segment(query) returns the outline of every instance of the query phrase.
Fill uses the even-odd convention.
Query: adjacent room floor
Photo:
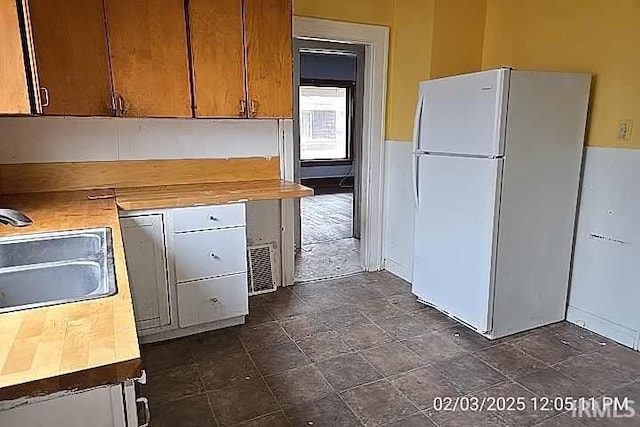
[[[359,255],[359,240],[353,238],[353,216],[352,211],[353,193],[338,193],[318,195],[301,199],[301,212],[302,246],[296,255],[296,265],[295,278],[297,282],[340,276],[362,271]]]
[[[155,344],[144,345],[142,351],[143,367],[148,371],[148,383],[141,392],[149,398],[154,426],[379,426],[540,426],[575,427],[597,425],[625,426],[640,425],[640,418],[599,420],[576,418],[550,407],[535,411],[532,403],[535,399],[541,407],[542,397],[620,396],[635,400],[635,410],[640,415],[640,354],[565,322],[494,341],[487,340],[436,311],[417,302],[407,283],[386,272],[358,274],[333,280],[301,284],[272,293],[250,298],[250,314],[246,325]],[[459,397],[524,397],[528,403],[526,410],[485,411],[435,410],[434,398]]]

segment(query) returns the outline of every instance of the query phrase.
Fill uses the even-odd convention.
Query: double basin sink
[[[82,230],[32,234],[0,238],[0,313],[32,308],[80,301],[114,295],[117,291],[114,267],[111,228],[98,228]]]

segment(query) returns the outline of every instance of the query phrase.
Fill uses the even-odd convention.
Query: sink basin
[[[0,240],[0,268],[70,260],[91,258],[99,255],[101,248],[101,237],[97,234],[85,233],[79,234],[66,234],[51,236],[44,234],[24,240],[24,236],[17,238],[11,238],[6,241]]]
[[[12,237],[0,238],[0,313],[5,312],[85,300],[113,295],[117,292],[113,260],[111,237],[111,229],[107,228],[35,234]]]

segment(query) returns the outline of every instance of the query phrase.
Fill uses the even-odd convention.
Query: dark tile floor
[[[250,315],[246,325],[142,347],[143,364],[148,373],[148,383],[141,392],[150,399],[153,426],[368,426],[383,425],[409,427],[416,426],[640,426],[640,415],[632,419],[591,420],[556,411],[534,411],[530,402],[523,411],[436,411],[433,398],[449,396],[502,397],[543,397],[620,396],[635,400],[635,410],[640,414],[640,355],[594,334],[564,322],[492,342],[453,322],[438,312],[416,302],[407,283],[386,272],[360,274],[335,280],[302,284],[250,299]]]

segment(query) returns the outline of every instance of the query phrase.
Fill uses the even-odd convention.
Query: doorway
[[[363,271],[360,253],[360,194],[361,190],[363,85],[365,49],[363,45],[296,39],[294,43],[295,52],[294,125],[294,177],[296,181],[314,189],[315,195],[295,203],[295,281],[307,281],[341,276]]]

